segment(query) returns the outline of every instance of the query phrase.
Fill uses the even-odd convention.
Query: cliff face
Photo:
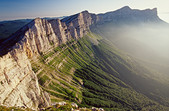
[[[90,31],[90,26],[98,21],[99,21],[99,19],[97,15],[93,14],[91,14],[87,11],[82,11],[84,12],[78,13],[78,14],[67,17],[61,20],[63,23],[64,21],[68,28],[68,31],[70,31],[71,36],[76,39],[83,37],[86,33]]]
[[[49,41],[53,41],[53,39],[49,40],[45,36],[49,35],[49,39],[54,37],[54,35],[52,35],[53,30],[51,30],[50,26],[47,22],[47,21],[39,19],[36,19],[30,23],[26,26],[22,28],[12,36],[8,40],[3,42],[0,47],[1,55],[3,55],[0,59],[0,103],[1,105],[14,106],[23,106],[28,107],[34,109],[38,109],[36,108],[41,107],[48,106],[50,103],[49,95],[41,92],[39,87],[37,78],[32,69],[29,59],[40,52],[46,51],[49,47]]]
[[[69,40],[71,39],[70,31],[69,33],[67,30],[67,26],[58,19],[54,19],[48,22],[52,23],[51,24],[54,31],[55,35],[57,35],[58,43],[60,44],[65,43]]]
[[[54,43],[56,47],[58,45],[58,41],[56,35],[55,35],[50,23],[46,20],[38,18],[34,20],[27,25],[23,27],[14,34],[8,39],[5,41],[0,45],[0,52],[1,56],[2,56],[8,52],[14,49],[25,49],[28,54],[29,51],[29,55],[36,55],[42,52],[44,52],[48,50],[51,46],[51,45],[49,44]]]
[[[0,61],[0,104],[10,106],[23,106],[28,107],[33,109],[37,109],[39,107],[44,107],[50,105],[50,100],[49,96],[46,92],[42,92],[39,87],[38,80],[35,74],[32,70],[31,64],[29,59],[36,59],[36,57],[42,53],[44,53],[51,49],[72,39],[77,39],[84,36],[90,29],[90,25],[96,22],[96,15],[90,14],[86,11],[72,16],[71,16],[61,21],[58,19],[48,21],[44,19],[37,18],[19,30],[8,39],[1,44],[0,45],[0,56],[1,54]]]
[[[0,103],[1,105],[12,106],[23,106],[35,109],[40,105],[44,106],[48,106],[49,103],[45,101],[50,99],[48,95],[44,96],[41,95],[45,95],[40,92],[40,90],[36,76],[32,70],[32,68],[25,51],[24,51],[21,49],[14,49],[0,59]]]

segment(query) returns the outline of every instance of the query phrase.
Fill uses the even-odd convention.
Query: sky
[[[6,20],[23,19],[41,17],[55,17],[66,16],[81,12],[81,11],[88,10],[89,12],[98,14],[99,13],[103,13],[116,10],[124,6],[129,6],[133,9],[138,9],[157,8],[158,10],[158,14],[160,18],[168,22],[169,24],[169,0],[0,0],[0,21]]]

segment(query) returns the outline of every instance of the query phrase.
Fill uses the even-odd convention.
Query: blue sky
[[[169,10],[168,6],[169,2],[168,0],[0,0],[0,21],[4,20],[19,19],[26,18],[45,17],[56,17],[74,14],[80,12],[84,10],[88,10],[89,12],[96,13],[103,13],[108,11],[112,11],[120,8],[127,5],[131,7],[132,8],[142,9],[151,8],[157,7],[158,9],[159,15],[162,19],[168,21],[169,23]]]

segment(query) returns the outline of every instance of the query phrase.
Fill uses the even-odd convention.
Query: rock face
[[[71,39],[70,31],[69,33],[67,30],[67,26],[58,19],[54,19],[49,21],[51,24],[54,31],[55,35],[57,35],[58,39],[58,43],[60,44],[65,43],[69,40]]]
[[[67,17],[61,20],[63,22],[65,22],[68,28],[68,31],[70,31],[71,36],[76,39],[83,37],[86,33],[90,31],[90,26],[98,21],[99,21],[99,19],[97,15],[93,14],[91,14],[87,11],[82,11],[84,12],[78,13],[78,14]]]
[[[58,19],[48,21],[44,19],[37,18],[19,30],[8,39],[0,44],[0,56],[1,54],[0,61],[0,105],[15,106],[22,106],[34,109],[36,109],[39,107],[45,107],[50,105],[50,100],[49,95],[45,92],[41,91],[40,86],[39,88],[38,80],[35,74],[32,70],[31,64],[29,59],[35,58],[39,55],[46,52],[52,48],[64,43],[72,39],[77,39],[83,37],[86,33],[90,31],[90,25],[96,22],[98,18],[93,14],[91,14],[86,11],[80,13],[66,18],[61,21]]]
[[[16,48],[21,48],[26,50],[26,52],[29,52],[29,55],[36,55],[46,51],[50,48],[51,48],[51,44],[54,44],[56,47],[58,44],[58,40],[56,36],[50,23],[46,20],[38,18],[37,18],[31,22],[27,25],[22,28],[13,35],[8,39],[1,44],[0,47],[0,52],[1,56],[7,53],[7,52]]]
[[[41,91],[38,84],[38,80],[32,69],[30,62],[28,58],[32,58],[32,57],[48,50],[51,46],[50,47],[50,42],[55,42],[57,46],[57,40],[52,28],[50,24],[45,20],[43,20],[38,18],[33,21],[19,30],[7,40],[3,42],[0,46],[1,57],[0,60],[0,104],[10,106],[23,106],[28,107],[33,109],[37,109],[39,107],[44,107],[49,105],[50,103],[50,99],[48,95],[41,92]],[[42,96],[45,95],[47,96]]]
[[[0,103],[1,105],[12,106],[23,106],[28,107],[33,109],[37,109],[38,105],[47,106],[50,104],[44,100],[46,100],[50,98],[48,97],[43,98],[41,95],[43,94],[40,91],[40,90],[36,76],[32,70],[32,68],[27,56],[26,52],[25,52],[21,49],[14,49],[7,54],[0,58]]]

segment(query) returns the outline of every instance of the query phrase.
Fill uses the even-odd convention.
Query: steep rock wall
[[[47,96],[44,98],[43,99],[42,94],[39,87],[37,78],[32,69],[31,65],[25,52],[21,49],[14,49],[4,56],[0,58],[0,103],[1,105],[12,106],[23,106],[28,107],[33,109],[37,109],[41,104],[41,107],[47,106],[50,104],[44,100],[49,100],[49,96]]]
[[[19,30],[15,33],[8,39],[1,44],[0,45],[0,56],[1,54],[0,61],[0,105],[13,106],[22,106],[34,109],[41,107],[50,106],[50,100],[49,95],[45,92],[41,91],[40,86],[39,88],[38,80],[35,74],[32,70],[31,64],[29,59],[36,58],[42,53],[44,53],[49,50],[72,39],[77,39],[84,36],[90,29],[90,25],[96,22],[96,15],[88,13],[89,12],[85,11],[70,17],[66,21],[62,20],[56,19],[48,21],[48,20],[37,18]]]
[[[67,17],[61,20],[63,22],[67,25],[68,29],[69,30],[72,37],[76,39],[83,37],[88,32],[90,31],[90,26],[98,21],[99,21],[99,19],[97,15],[93,14],[91,14],[87,11],[82,11],[84,12],[78,13],[78,14]]]
[[[58,45],[58,40],[56,35],[55,34],[51,25],[48,21],[43,19],[37,18],[22,28],[13,35],[7,40],[3,42],[0,46],[1,51],[0,49],[1,54],[0,63],[0,103],[1,105],[12,106],[22,106],[34,109],[36,109],[39,107],[45,107],[50,105],[50,100],[49,95],[45,92],[43,93],[40,89],[38,82],[38,80],[32,69],[30,62],[28,58],[32,58],[32,57],[36,58],[39,54],[45,52],[49,49],[51,48],[51,43],[56,46]]]

